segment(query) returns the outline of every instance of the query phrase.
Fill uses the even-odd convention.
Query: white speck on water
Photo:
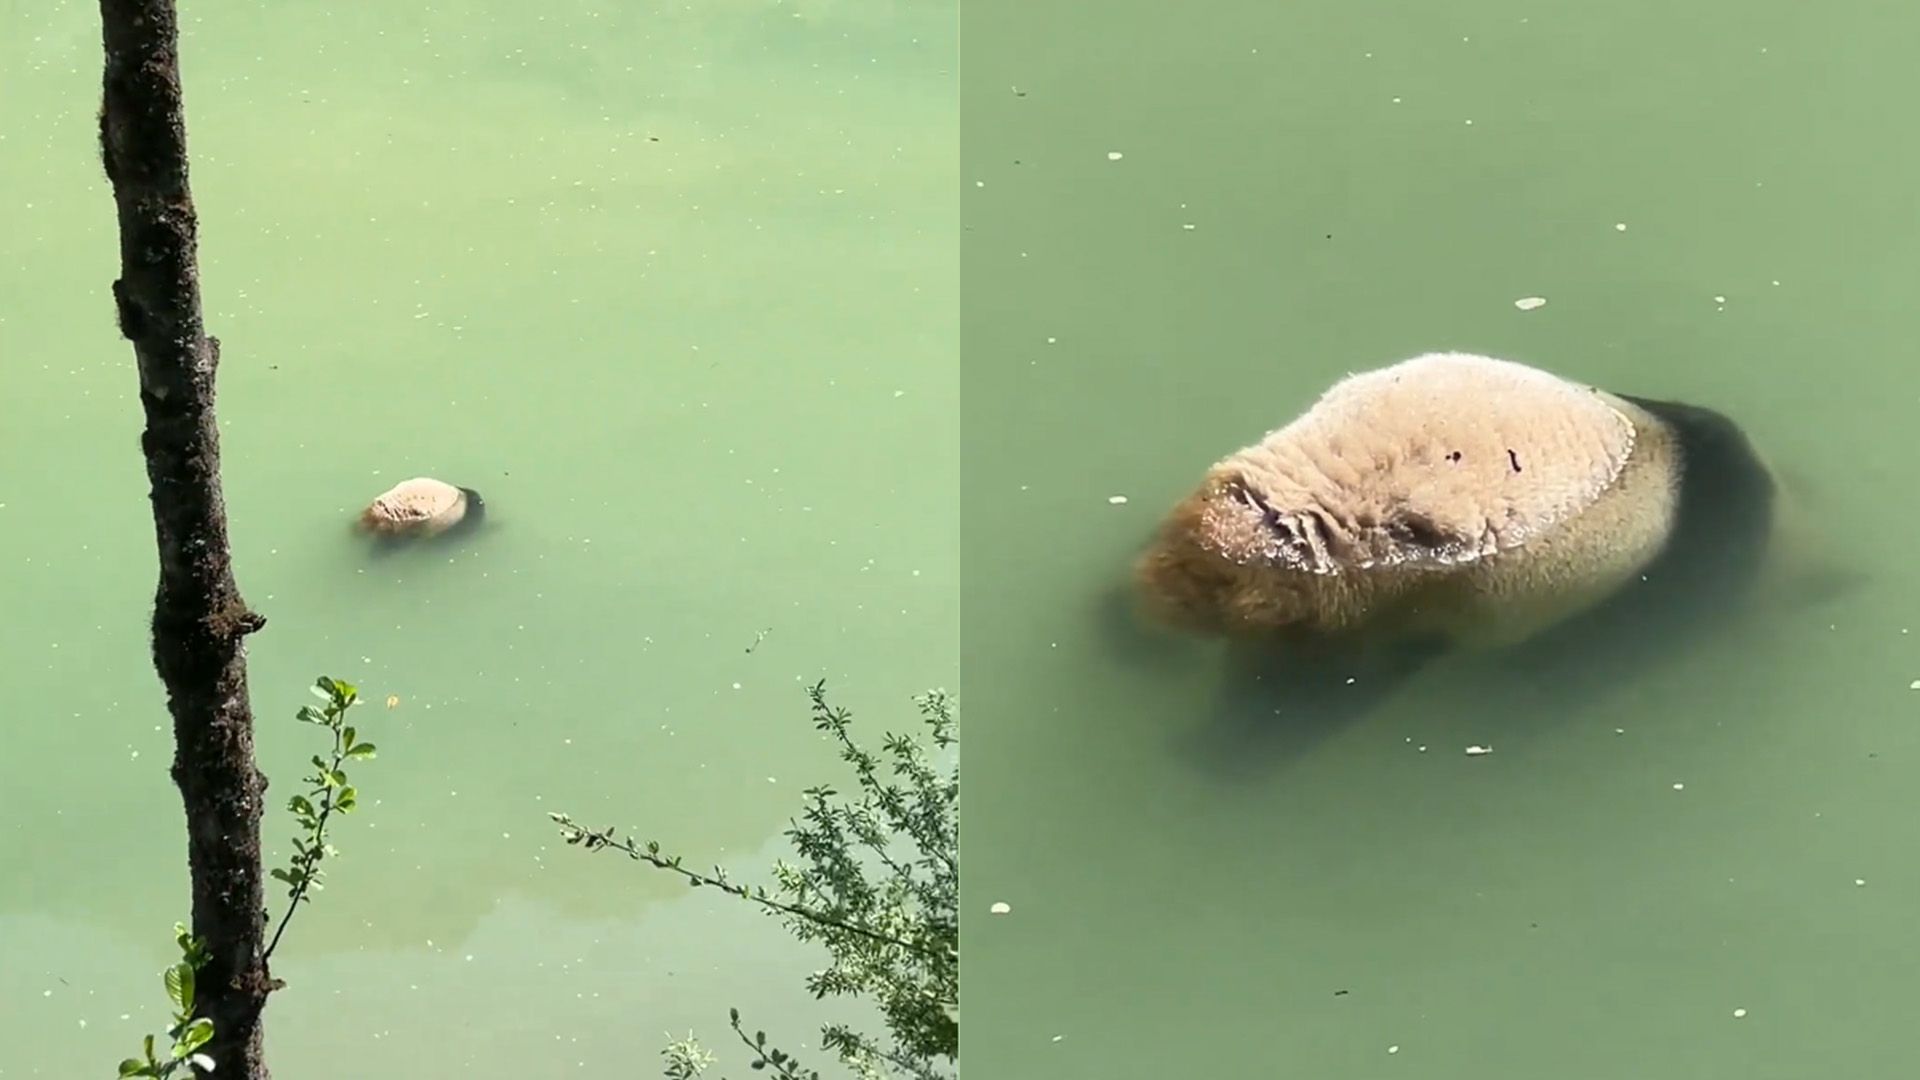
[[[1866,883],[1865,879],[1856,878],[1854,881],[1855,887],[1863,887]]]
[[[1058,337],[1050,336],[1046,338],[1046,344],[1052,344],[1057,343]]]
[[[1191,231],[1196,229],[1196,225],[1192,223],[1182,223],[1182,229],[1184,230]]]
[[[1672,785],[1672,789],[1676,791],[1683,791],[1685,786],[1683,782],[1677,782]]]
[[[1920,691],[1920,680],[1915,680],[1909,683],[1909,689],[1912,690]]]
[[[1391,102],[1397,104],[1402,102],[1402,98],[1396,96],[1391,99]]]
[[[1050,1041],[1056,1043],[1060,1042],[1065,1037],[1061,1035],[1053,1035]]]
[[[1615,230],[1619,232],[1623,232],[1627,230],[1627,224],[1623,222],[1619,222],[1614,225]]]
[[[1717,295],[1712,298],[1716,304],[1725,304],[1727,301],[1726,297],[1721,295]]]
[[[1348,677],[1345,681],[1345,685],[1354,685],[1357,681],[1355,677]]]
[[[1120,161],[1123,157],[1123,153],[1119,151],[1109,151],[1106,155],[1108,161]]]
[[[1401,1048],[1396,1044],[1388,1047],[1386,1052],[1389,1054],[1397,1054]]]
[[[1524,297],[1514,301],[1514,306],[1521,311],[1531,311],[1546,306],[1547,300],[1543,297]]]
[[[1744,1018],[1747,1014],[1747,1010],[1743,1008],[1735,1008],[1732,1014],[1735,1019]]]
[[[1481,756],[1489,754],[1493,752],[1493,748],[1489,746],[1474,745],[1466,748],[1465,753],[1469,756]]]
[[[777,783],[777,778],[769,775],[766,779],[769,784],[773,784]]]
[[[1622,728],[1614,729],[1616,735],[1624,735],[1626,729]]]
[[[1005,902],[995,902],[990,907],[991,914],[1006,914],[1010,913],[1011,909],[1009,904]]]
[[[1128,500],[1128,496],[1116,494],[1109,496],[1107,500],[1109,504],[1118,506],[1127,504]]]
[[[731,684],[733,690],[738,690],[742,689],[742,684],[738,682],[735,682]]]
[[[1419,752],[1423,753],[1427,752],[1428,748],[1426,745],[1421,745],[1417,748]]]
[[[1475,121],[1468,119],[1463,122],[1468,126],[1472,126]]]
[[[982,188],[985,186],[985,182],[982,180],[976,180],[975,183],[976,188]]]

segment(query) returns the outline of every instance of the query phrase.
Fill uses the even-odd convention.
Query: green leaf
[[[352,726],[346,726],[343,731],[343,742],[345,747],[350,750],[354,746],[356,738],[356,729]]]
[[[321,710],[311,705],[304,705],[296,712],[296,719],[302,722],[317,725],[324,725],[328,722],[325,713]]]
[[[179,1037],[173,1051],[174,1060],[180,1060],[207,1044],[214,1037],[214,1026],[212,1021],[203,1016],[192,1021]]]
[[[330,703],[334,700],[334,683],[330,678],[322,676],[311,689],[311,693],[321,700]]]
[[[290,798],[288,805],[289,810],[304,818],[313,818],[316,814],[316,809],[308,798],[302,795],[295,795]]]
[[[356,789],[350,786],[343,786],[336,797],[333,808],[340,813],[349,813],[355,807],[357,796]]]
[[[191,1011],[195,997],[195,971],[189,963],[183,961],[166,969],[163,976],[168,996],[176,1007],[183,1013]]]
[[[356,686],[343,680],[334,679],[332,683],[335,692],[342,703],[352,703],[358,696],[358,691]]]
[[[371,743],[360,743],[348,749],[345,754],[346,758],[363,759],[369,759],[374,757],[376,753],[376,745]]]
[[[128,1058],[119,1063],[118,1076],[123,1078],[130,1077],[149,1077],[155,1075],[146,1063],[136,1058]]]

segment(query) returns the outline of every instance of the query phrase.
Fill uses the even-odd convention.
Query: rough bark
[[[187,824],[193,931],[205,939],[212,959],[198,979],[196,1013],[213,1021],[216,1036],[206,1049],[217,1064],[213,1075],[234,1080],[265,1080],[260,1017],[272,983],[262,952],[265,924],[260,839],[265,780],[254,762],[254,736],[246,676],[244,638],[265,624],[244,602],[233,579],[220,475],[214,392],[219,343],[204,333],[196,258],[197,220],[189,189],[178,55],[178,26],[174,0],[101,0],[105,65],[100,131],[103,160],[117,206],[121,243],[121,275],[113,287],[120,328],[133,345],[146,424],[143,440],[160,561],[152,627],[153,658],[173,716],[176,747],[172,775],[181,792]]]

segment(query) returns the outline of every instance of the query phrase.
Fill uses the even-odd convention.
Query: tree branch
[[[266,623],[243,602],[233,578],[219,470],[219,440],[214,408],[219,346],[203,327],[197,263],[197,221],[189,186],[179,67],[177,14],[172,0],[101,0],[104,64],[100,131],[102,160],[117,205],[122,271],[112,290],[121,331],[134,346],[145,422],[142,443],[150,484],[159,566],[152,630],[153,659],[174,721],[176,753],[172,771],[187,817],[194,934],[204,939],[210,954],[196,1001],[197,1014],[213,1022],[217,1034],[206,1049],[222,1079],[263,1080],[268,1076],[261,1053],[260,1016],[273,983],[260,954],[264,925],[259,836],[265,780],[255,765],[243,639]]]

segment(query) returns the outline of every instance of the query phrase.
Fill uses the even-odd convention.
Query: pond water
[[[274,967],[290,986],[272,999],[268,1037],[276,1077],[653,1075],[668,1031],[722,1041],[729,1004],[794,1050],[846,1007],[813,1005],[800,982],[821,958],[756,913],[611,856],[589,857],[559,843],[547,810],[657,838],[692,862],[747,875],[772,861],[803,787],[841,774],[808,720],[804,687],[821,677],[870,737],[916,724],[911,695],[958,679],[957,91],[952,4],[884,0],[532,5],[492,0],[466,6],[184,3],[187,98],[208,325],[221,340],[226,485],[241,589],[270,620],[250,656],[262,762],[281,804],[317,745],[292,717],[319,673],[353,679],[372,702],[358,721],[381,755],[357,769],[363,812],[340,823],[328,890],[295,923]],[[9,741],[0,762],[0,1043],[0,1077],[104,1075],[166,1019],[159,973],[187,907],[180,803],[167,775],[172,736],[145,644],[155,565],[131,349],[115,332],[108,289],[118,264],[113,208],[94,145],[100,62],[98,6],[68,0],[0,10],[0,587]],[[491,516],[471,541],[375,559],[347,530],[357,507],[395,481],[432,474],[481,490]],[[281,859],[293,826],[276,811],[266,834]]]
[[[1907,977],[1920,951],[1920,782],[1920,573],[1901,539],[1918,527],[1909,433],[1920,404],[1912,290],[1920,265],[1912,207],[1920,150],[1887,124],[1920,83],[1904,52],[1920,14],[1870,4],[1392,4],[1244,2],[1192,6],[968,4],[963,26],[964,684],[969,718],[964,947],[970,1067],[993,1080],[1182,1076],[1585,1080],[1909,1075]],[[1117,640],[1106,597],[1159,516],[1219,457],[1283,423],[1343,373],[1449,347],[1509,356],[1630,394],[1705,404],[1733,416],[1789,480],[1835,590],[1786,590],[1572,694],[1495,663],[1445,663],[1314,741],[1220,734],[1221,650],[1175,639]]]

